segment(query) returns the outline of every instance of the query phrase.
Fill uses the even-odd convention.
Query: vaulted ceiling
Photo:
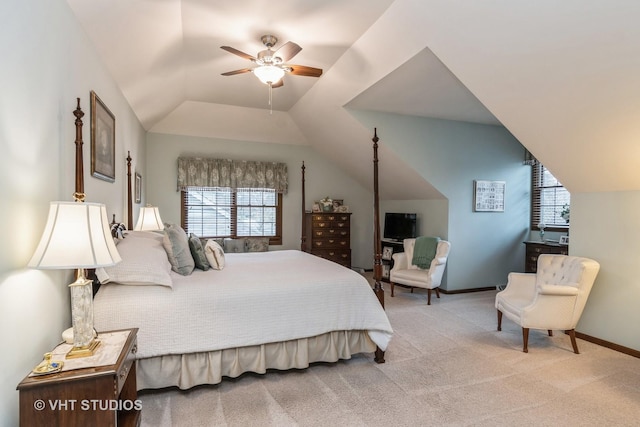
[[[636,173],[640,152],[640,29],[640,3],[632,0],[564,0],[470,2],[459,0],[290,0],[267,2],[256,0],[220,1],[198,0],[67,0],[146,130],[150,131],[272,143],[310,144],[352,173],[364,186],[370,186],[370,132],[355,122],[345,107],[490,124],[502,124],[553,171],[571,191],[599,191],[640,189],[640,174]],[[224,77],[220,73],[253,65],[249,61],[220,49],[224,44],[253,55],[264,48],[259,37],[271,33],[280,39],[276,47],[293,40],[304,49],[290,62],[324,69],[322,78],[285,75],[284,86],[273,90],[273,106],[268,105],[268,88],[250,73]],[[395,198],[430,198],[442,196],[392,154],[383,150],[391,180],[386,180],[382,192]]]

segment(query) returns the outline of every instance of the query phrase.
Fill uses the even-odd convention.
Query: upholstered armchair
[[[428,305],[431,305],[431,292],[435,289],[437,298],[440,298],[439,289],[445,269],[448,255],[450,250],[450,242],[441,240],[437,243],[435,256],[432,261],[428,269],[424,269],[412,264],[415,243],[416,239],[412,238],[403,240],[404,252],[400,252],[393,255],[394,264],[390,272],[390,276],[391,296],[394,297],[394,288],[395,284],[411,287],[412,293],[414,288],[422,288],[428,290]]]
[[[523,352],[528,352],[529,328],[547,330],[550,337],[553,330],[564,330],[569,334],[574,352],[579,354],[575,336],[575,328],[581,316],[593,284],[599,270],[599,263],[591,259],[572,256],[543,254],[538,257],[537,273],[509,273],[507,287],[496,295],[495,306],[497,310],[498,331],[501,331],[502,314],[522,327],[523,341]]]

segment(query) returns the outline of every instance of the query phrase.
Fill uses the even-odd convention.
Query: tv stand
[[[392,256],[394,253],[404,252],[403,240],[386,239],[381,240],[382,252],[382,281],[389,283],[390,281],[390,271],[393,266],[394,262]]]

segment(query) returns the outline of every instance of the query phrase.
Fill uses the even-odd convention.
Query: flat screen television
[[[413,238],[417,237],[416,230],[417,221],[415,213],[391,213],[387,212],[385,215],[384,230],[383,237],[386,239],[396,240],[400,241],[407,238]]]

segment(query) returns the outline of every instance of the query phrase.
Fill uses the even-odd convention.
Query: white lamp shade
[[[41,240],[33,256],[27,266],[39,269],[57,269],[90,268],[110,266],[120,262],[121,258],[117,250],[110,231],[105,205],[96,203],[68,202],[51,202],[48,218]]]
[[[138,220],[133,230],[140,231],[148,231],[163,230],[164,226],[161,218],[159,212],[158,207],[148,206],[141,208],[139,214]]]
[[[270,65],[267,65],[258,67],[253,70],[254,74],[265,84],[274,84],[280,80],[284,76],[285,72],[282,68]]]

